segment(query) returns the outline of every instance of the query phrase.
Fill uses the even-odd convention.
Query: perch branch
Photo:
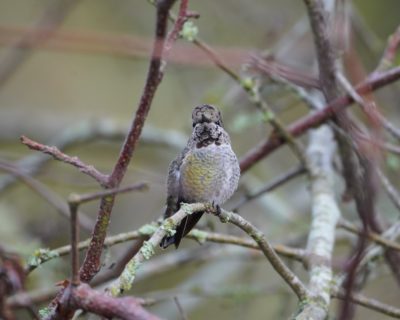
[[[208,205],[199,203],[193,204],[185,204],[181,206],[181,209],[172,216],[164,221],[161,226],[154,233],[147,242],[146,240],[139,252],[126,266],[120,277],[115,281],[111,285],[108,289],[114,296],[118,295],[125,291],[130,289],[135,278],[138,269],[144,261],[149,259],[155,254],[155,250],[163,238],[168,233],[173,233],[174,229],[180,222],[184,218],[188,215],[198,211],[214,211]],[[296,294],[301,301],[305,300],[308,296],[308,291],[302,283],[292,271],[283,263],[265,237],[264,234],[243,218],[234,213],[223,210],[218,215],[221,221],[231,223],[237,226],[253,238],[273,267],[278,273],[288,284]]]

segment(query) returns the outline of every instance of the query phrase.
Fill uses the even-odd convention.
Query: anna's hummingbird
[[[192,115],[193,132],[181,154],[170,164],[167,183],[167,207],[163,218],[168,218],[180,209],[180,202],[191,203],[200,202],[211,203],[216,206],[222,205],[229,199],[237,188],[240,175],[239,163],[235,154],[232,150],[228,133],[224,130],[220,113],[216,107],[205,104],[194,108]],[[177,249],[181,240],[195,225],[199,220],[204,212],[196,212],[184,218],[178,227],[174,235],[164,237],[160,245],[165,248],[174,243]]]

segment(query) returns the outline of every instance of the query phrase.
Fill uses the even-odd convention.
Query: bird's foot
[[[214,200],[213,202],[209,204],[209,207],[207,211],[210,213],[215,214],[217,216],[219,216],[221,213],[221,207],[219,205],[215,204]]]

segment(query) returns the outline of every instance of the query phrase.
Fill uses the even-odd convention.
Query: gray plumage
[[[167,187],[167,207],[164,216],[166,218],[174,214],[179,208],[181,202],[191,203],[198,202],[206,202],[219,206],[226,202],[232,195],[237,187],[240,175],[240,170],[237,158],[231,147],[230,139],[228,133],[224,130],[220,113],[213,105],[202,105],[195,108],[192,113],[193,132],[185,148],[171,164],[169,168]],[[202,216],[203,212],[199,212],[186,217],[177,228],[176,232],[173,236],[165,237],[160,245],[165,248],[174,243],[177,248],[181,240],[194,226]]]

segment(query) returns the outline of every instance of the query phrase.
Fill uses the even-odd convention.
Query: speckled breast
[[[180,182],[181,194],[184,200],[188,202],[213,202],[219,205],[223,204],[233,193],[237,188],[240,172],[238,161],[236,156],[228,144],[224,144],[217,146],[213,144],[206,147],[195,149],[189,152],[183,160],[180,172]]]

